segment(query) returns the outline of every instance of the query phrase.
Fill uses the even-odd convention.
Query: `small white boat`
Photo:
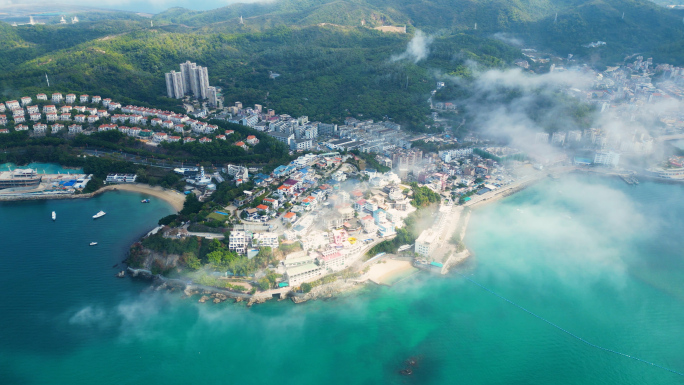
[[[92,219],[96,219],[101,217],[105,215],[106,213],[104,211],[100,211],[92,217],[94,218]]]
[[[93,246],[97,245],[97,242],[92,242],[88,245]]]
[[[54,210],[52,213],[52,220],[55,221],[56,219],[56,213]]]

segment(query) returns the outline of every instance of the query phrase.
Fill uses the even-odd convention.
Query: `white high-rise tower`
[[[184,95],[183,80],[182,74],[180,72],[172,71],[165,74],[167,90],[167,96],[170,98],[182,99]]]

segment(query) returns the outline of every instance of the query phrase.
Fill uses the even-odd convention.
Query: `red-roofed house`
[[[246,138],[245,142],[250,145],[255,145],[259,143],[259,141],[256,136],[252,135],[250,135]]]
[[[291,195],[294,191],[294,190],[293,186],[289,186],[283,185],[279,187],[278,188],[278,192],[282,194],[284,194]]]
[[[289,213],[284,214],[282,218],[282,221],[286,223],[293,223],[296,221],[297,217],[297,215],[296,214],[292,212],[287,212]]]
[[[155,132],[152,136],[152,140],[157,143],[165,141],[168,137],[168,134],[163,132]]]
[[[267,214],[270,210],[269,207],[267,205],[261,204],[256,207],[257,209],[257,210],[266,212]]]
[[[354,190],[350,192],[350,194],[351,196],[357,199],[359,199],[363,197],[363,192],[362,192],[359,190]]]
[[[248,149],[247,145],[244,142],[240,141],[235,143],[234,144],[234,145],[242,148],[246,150]]]
[[[40,135],[45,134],[45,133],[47,129],[47,125],[42,123],[38,123],[33,126],[33,129],[34,133]]]
[[[278,200],[271,198],[266,198],[262,200],[264,201],[263,202],[268,205],[271,206],[272,209],[277,210],[279,206],[279,204]]]

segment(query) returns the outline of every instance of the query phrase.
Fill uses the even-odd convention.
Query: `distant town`
[[[166,74],[168,97],[182,99],[187,111],[183,114],[120,103],[100,96],[55,93],[26,96],[0,104],[0,134],[27,131],[30,137],[52,135],[68,137],[115,130],[151,147],[167,142],[206,144],[221,140],[248,151],[260,142],[255,134],[236,141],[233,130],[222,130],[209,119],[222,120],[252,128],[256,134],[268,135],[287,146],[294,160],[267,172],[249,165],[233,164],[213,165],[212,170],[188,164],[173,170],[185,180],[185,194],[193,193],[203,201],[224,182],[236,187],[249,183],[251,187],[241,192],[228,204],[215,210],[207,217],[232,229],[228,235],[191,231],[187,223],[176,227],[160,226],[160,235],[171,240],[194,236],[224,239],[229,251],[252,259],[264,248],[278,249],[285,245],[298,245],[271,269],[281,277],[271,293],[285,293],[298,286],[347,269],[364,272],[366,279],[378,278],[367,263],[384,254],[368,255],[375,246],[395,238],[399,229],[407,228],[406,220],[424,205],[419,199],[426,190],[438,197],[430,225],[411,243],[396,246],[397,252],[409,252],[416,267],[442,272],[469,255],[462,244],[470,207],[508,195],[537,180],[572,170],[596,171],[622,177],[628,184],[638,183],[638,176],[674,179],[684,179],[683,157],[675,156],[650,162],[646,171],[621,167],[621,159],[651,156],[660,142],[684,138],[682,111],[665,109],[657,113],[659,124],[650,131],[619,135],[594,128],[535,134],[530,143],[555,149],[551,152],[522,151],[470,133],[460,139],[452,136],[450,122],[439,117],[445,111],[458,111],[452,103],[432,103],[433,119],[446,130],[442,135],[410,134],[393,121],[362,120],[350,117],[341,125],[309,121],[307,116],[293,117],[256,105],[247,107],[236,101],[226,108],[219,89],[209,85],[207,68],[186,61],[179,69]],[[664,99],[682,100],[684,70],[664,64],[654,66],[651,60],[638,57],[630,66],[610,68],[601,73],[590,73],[596,79],[589,90],[569,89],[562,91],[628,121]],[[0,199],[78,194],[89,182],[90,175],[41,175],[38,170],[18,169],[0,173]],[[107,176],[106,184],[135,183],[137,175],[116,173]],[[667,80],[655,86],[650,82],[655,71]],[[418,144],[435,144],[439,150],[425,151]],[[528,60],[539,60],[533,52],[527,51]],[[521,60],[516,65],[525,68],[530,64]],[[558,65],[552,71],[567,71]]]

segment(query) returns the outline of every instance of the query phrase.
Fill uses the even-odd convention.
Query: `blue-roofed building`
[[[287,170],[287,166],[286,166],[280,165],[282,166],[278,166],[272,173],[273,176],[277,178],[283,177],[288,174],[286,174]]]
[[[279,178],[287,176],[291,174],[295,171],[296,171],[296,167],[292,166],[279,166],[273,171],[272,175],[277,178]]]

